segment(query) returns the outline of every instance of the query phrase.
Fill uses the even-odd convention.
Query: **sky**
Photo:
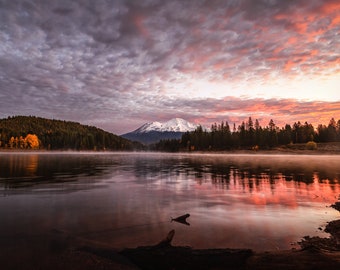
[[[28,115],[73,121],[96,126],[116,134],[122,134],[136,129],[146,122],[165,121],[177,117],[208,127],[215,122],[227,121],[237,125],[251,117],[259,120],[261,126],[266,126],[271,118],[279,127],[299,121],[311,123],[315,126],[328,123],[331,118],[340,119],[340,1],[336,0],[155,0],[128,0],[60,0],[56,1],[36,0],[0,0],[0,118],[17,115]]]

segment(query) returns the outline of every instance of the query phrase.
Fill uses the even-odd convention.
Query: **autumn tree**
[[[39,147],[39,140],[37,135],[33,134],[28,134],[25,138],[24,140],[26,141],[28,146],[32,149],[38,149]]]
[[[8,144],[10,148],[13,148],[14,146],[15,138],[12,136],[10,139]]]

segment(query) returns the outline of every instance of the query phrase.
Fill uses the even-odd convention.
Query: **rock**
[[[340,211],[340,202],[337,202],[333,204],[330,206],[338,211]]]
[[[340,250],[340,220],[336,220],[328,223],[325,229],[325,233],[326,232],[330,233],[332,238],[335,240],[337,248]]]

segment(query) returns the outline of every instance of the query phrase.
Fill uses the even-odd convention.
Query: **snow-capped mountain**
[[[143,125],[134,131],[121,135],[122,137],[133,141],[137,141],[148,144],[157,142],[164,139],[180,139],[183,133],[193,131],[199,126],[189,122],[183,119],[179,118],[175,118],[166,122],[162,122],[154,121],[156,122],[147,123]]]
[[[179,118],[175,118],[165,122],[161,123],[163,122],[154,121],[156,122],[147,123],[142,126],[133,132],[138,133],[144,133],[153,131],[164,132],[181,132],[194,131],[197,127],[198,125],[189,122],[183,119]]]

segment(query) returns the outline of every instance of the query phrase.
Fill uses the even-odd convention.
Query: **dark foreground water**
[[[175,229],[174,245],[184,245],[196,248],[249,248],[259,251],[266,250],[291,249],[304,235],[328,237],[321,229],[331,220],[338,219],[339,213],[328,206],[337,201],[340,193],[340,156],[264,155],[206,155],[143,153],[33,153],[0,153],[0,249],[22,244],[29,249],[30,241],[56,233],[106,244],[114,248],[135,247],[141,245],[152,245],[163,239],[170,230]],[[187,213],[191,215],[187,220],[191,226],[175,222],[170,222],[171,218]]]

